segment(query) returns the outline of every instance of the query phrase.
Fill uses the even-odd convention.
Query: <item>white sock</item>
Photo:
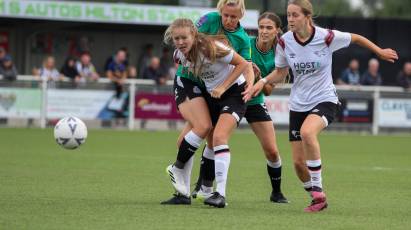
[[[303,186],[306,191],[309,192],[310,192],[312,188],[312,184],[310,179],[309,181],[305,182],[303,182]]]
[[[194,154],[185,164],[183,169],[184,175],[184,180],[185,184],[187,187],[189,191],[191,191],[190,187],[191,183],[191,173],[193,165],[194,158]]]
[[[225,197],[226,196],[225,192],[229,166],[230,164],[230,153],[228,145],[220,145],[214,147],[215,157],[215,171],[216,187],[216,191],[221,195]]]
[[[322,189],[322,185],[321,168],[321,159],[317,159],[319,160],[308,160],[306,161],[309,172],[311,178],[311,182],[313,187],[317,187],[321,189]]]
[[[203,152],[203,157],[208,158],[206,159],[214,160],[215,154],[214,155],[214,150],[210,149],[208,146],[207,144]]]

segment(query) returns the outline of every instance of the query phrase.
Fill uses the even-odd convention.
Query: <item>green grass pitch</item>
[[[323,170],[323,179],[329,202],[329,208],[322,213],[308,214],[303,212],[303,208],[309,204],[309,197],[303,190],[293,170],[290,154],[290,147],[285,133],[280,133],[277,138],[283,161],[283,192],[292,203],[280,205],[269,202],[270,186],[266,171],[265,160],[255,137],[249,131],[237,131],[232,138],[230,146],[232,153],[227,192],[228,207],[221,209],[212,208],[195,202],[190,206],[161,206],[159,202],[172,195],[172,187],[165,173],[165,167],[176,158],[175,142],[178,132],[137,132],[102,130],[91,130],[86,144],[76,151],[64,150],[53,141],[52,130],[24,129],[0,129],[0,229],[77,229],[269,229],[411,229],[411,136],[365,136],[354,134],[341,135],[326,133],[321,135]],[[197,153],[193,179],[197,175],[199,153]]]

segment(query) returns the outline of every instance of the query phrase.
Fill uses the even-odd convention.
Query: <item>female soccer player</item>
[[[201,82],[180,65],[176,75],[174,87],[177,105],[184,118],[187,122],[185,127],[181,132],[177,142],[179,148],[179,152],[186,152],[186,144],[182,146],[190,137],[189,133],[193,132],[203,139],[212,127],[210,119],[207,120],[207,115],[205,111],[208,111],[200,91],[203,87]],[[217,5],[218,12],[212,12],[205,15],[198,20],[196,24],[199,32],[212,35],[220,34],[226,37],[236,52],[248,61],[251,61],[249,37],[239,22],[245,12],[245,7],[244,0],[220,0]],[[213,146],[207,145],[204,149],[202,156],[202,161],[199,178],[194,192],[195,196],[201,185],[204,176],[204,185],[203,190],[208,197],[212,191],[212,184],[215,177],[214,166],[214,155]],[[177,193],[170,199],[162,203],[165,204],[190,204],[191,202],[189,198],[183,195]],[[254,79],[254,75],[250,64],[245,73],[248,89],[244,93],[245,96],[250,90]],[[190,178],[192,166],[193,158],[190,158],[183,168],[186,180],[186,185],[190,186]],[[207,142],[211,142],[212,138],[210,135]],[[197,147],[190,149],[196,149]]]
[[[267,161],[267,170],[272,186],[272,192],[270,198],[271,202],[282,203],[288,203],[288,201],[283,195],[281,191],[281,170],[282,166],[278,148],[276,142],[276,138],[273,123],[264,103],[264,94],[261,92],[247,103],[247,109],[245,115],[246,120],[250,125],[253,131],[259,140],[265,154]],[[260,74],[256,74],[256,80],[265,77],[274,70],[275,46],[277,42],[277,36],[280,31],[281,33],[281,19],[274,13],[267,12],[260,15],[258,22],[258,37],[254,38],[251,38],[252,60],[255,65],[257,70]],[[265,95],[270,95],[274,86],[266,84],[263,90]]]
[[[194,75],[203,81],[209,96],[208,101],[208,106],[210,110],[211,118],[214,128],[211,145],[215,153],[221,156],[222,164],[215,166],[220,173],[217,176],[217,192],[204,202],[212,206],[221,207],[225,207],[225,188],[228,170],[230,162],[230,151],[228,145],[228,141],[231,134],[245,113],[246,107],[242,94],[245,84],[245,79],[242,74],[248,64],[244,59],[230,48],[219,41],[203,34],[199,33],[193,23],[188,19],[177,19],[170,26],[165,33],[164,40],[168,43],[172,42],[177,49],[174,55],[175,59],[184,67]],[[178,193],[189,196],[189,187],[185,184],[182,170],[180,166],[185,164],[193,155],[195,151],[191,150],[182,154],[178,153],[176,162],[172,165],[168,166],[167,170],[171,178],[173,186]]]
[[[203,16],[197,21],[196,25],[199,31],[206,34],[215,35],[224,35],[229,41],[234,50],[246,60],[250,62],[250,64],[244,73],[247,81],[247,86],[251,88],[254,82],[254,75],[251,63],[251,51],[250,39],[239,21],[245,15],[245,5],[244,0],[219,0],[217,7],[218,12],[211,12]],[[215,176],[214,171],[215,165],[214,160],[215,156],[211,146],[207,144],[203,151],[199,176],[196,186],[192,194],[195,199],[197,197],[197,193],[201,190],[200,196],[207,197],[212,191],[212,184]],[[245,96],[249,90],[244,91]],[[210,137],[206,140],[210,143]],[[186,131],[190,127],[186,126]]]
[[[332,64],[332,53],[353,43],[357,44],[370,50],[383,60],[393,62],[398,59],[397,53],[391,49],[382,49],[367,39],[360,35],[325,29],[314,25],[312,17],[313,11],[311,3],[307,0],[289,0],[287,10],[287,18],[289,31],[283,35],[278,44],[276,50],[275,63],[276,67],[274,71],[253,86],[253,95],[257,95],[265,85],[281,82],[287,75],[290,67],[294,76],[294,83],[291,89],[289,105],[290,109],[290,118],[289,139],[291,143],[295,169],[299,178],[303,183],[306,190],[310,192],[312,203],[304,211],[309,212],[319,212],[327,207],[326,197],[322,187],[320,147],[318,139],[318,134],[332,122],[337,109],[338,99],[332,80],[331,70]]]

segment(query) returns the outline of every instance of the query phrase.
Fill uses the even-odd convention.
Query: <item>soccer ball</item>
[[[80,145],[84,143],[87,137],[87,128],[83,121],[78,118],[70,116],[72,117],[66,117],[58,121],[54,128],[54,136],[57,143],[61,146],[67,149],[77,149]]]

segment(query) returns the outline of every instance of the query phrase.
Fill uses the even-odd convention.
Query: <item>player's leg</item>
[[[246,110],[245,117],[259,141],[264,153],[267,160],[267,172],[272,186],[272,190],[270,198],[271,202],[282,203],[288,203],[288,200],[284,196],[281,191],[281,176],[282,166],[281,159],[276,141],[276,137],[273,123],[264,104],[258,104],[254,105],[249,105]]]
[[[256,122],[250,123],[250,125],[255,134],[258,138],[265,154],[267,161],[267,170],[270,180],[272,187],[272,192],[270,198],[271,202],[282,203],[288,203],[288,200],[284,196],[281,191],[281,179],[282,165],[280,156],[276,141],[276,138],[273,123],[270,121],[263,122]]]
[[[222,113],[219,118],[217,124],[214,129],[213,136],[213,147],[215,155],[215,171],[216,187],[216,191],[212,196],[205,200],[205,204],[220,208],[225,207],[226,185],[231,156],[230,155],[230,150],[228,145],[228,141],[231,135],[233,130],[236,128],[238,120],[232,115],[228,113]]]
[[[307,168],[305,154],[302,145],[300,131],[302,125],[305,119],[309,112],[300,112],[290,111],[289,120],[289,139],[291,146],[293,162],[294,168],[297,176],[303,184],[304,189],[308,192],[310,192],[312,187],[309,173]]]

